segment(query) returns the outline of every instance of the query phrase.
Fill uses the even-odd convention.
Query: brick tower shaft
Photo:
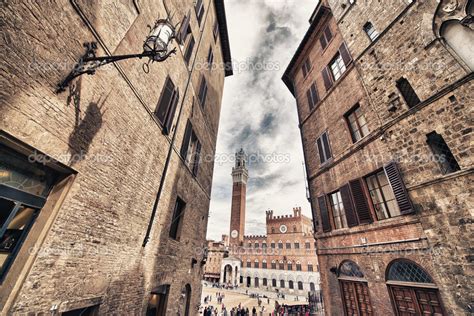
[[[245,219],[246,197],[246,186],[248,178],[248,171],[246,165],[247,161],[243,148],[235,155],[236,158],[235,165],[232,170],[232,174],[233,184],[231,212],[230,229],[230,245],[240,245],[242,244],[245,231]]]

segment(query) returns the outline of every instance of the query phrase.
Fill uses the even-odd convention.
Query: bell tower
[[[231,217],[230,222],[230,245],[241,245],[243,241],[245,226],[246,191],[246,186],[248,178],[248,171],[246,166],[247,162],[247,158],[242,148],[235,155],[235,165],[232,169],[233,188],[232,191]]]

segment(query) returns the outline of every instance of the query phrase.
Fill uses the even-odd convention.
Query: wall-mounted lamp
[[[83,44],[86,48],[86,52],[79,60],[76,64],[73,69],[63,81],[59,83],[56,92],[59,93],[66,90],[65,89],[73,79],[84,74],[92,75],[95,74],[96,69],[104,65],[124,59],[149,57],[149,62],[160,62],[165,60],[172,54],[176,52],[176,47],[169,51],[169,45],[172,39],[175,38],[175,27],[166,19],[158,19],[153,27],[150,27],[150,31],[143,45],[143,52],[138,54],[121,55],[113,56],[104,56],[98,57],[96,56],[97,44],[94,42]],[[144,64],[143,69],[146,74],[149,71],[148,64]]]
[[[335,267],[331,267],[330,270],[330,272],[336,275],[337,275],[337,267],[333,266]]]

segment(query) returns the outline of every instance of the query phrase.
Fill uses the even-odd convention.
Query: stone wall
[[[207,59],[208,47],[213,46],[215,64],[223,61],[219,38],[215,42],[212,32],[216,16],[213,1],[207,0],[201,27],[197,23],[192,1],[167,1],[173,24],[180,22],[184,15],[191,11],[191,27],[196,43],[196,63],[188,69],[183,59],[183,48],[173,41],[172,45],[179,46],[176,54],[164,62],[150,64],[150,74],[143,73],[142,65],[146,60],[130,59],[100,68],[94,76],[81,76],[67,92],[55,95],[56,84],[64,78],[84,51],[82,42],[99,41],[97,55],[140,53],[148,30],[147,25],[167,15],[161,2],[72,1],[65,3],[7,1],[2,6],[4,41],[9,47],[0,58],[3,71],[1,78],[0,128],[14,138],[56,159],[77,173],[49,229],[37,227],[45,236],[44,243],[33,244],[33,251],[22,250],[0,287],[0,305],[5,313],[48,313],[55,304],[59,312],[100,303],[100,314],[140,314],[145,312],[150,291],[161,284],[171,284],[167,314],[174,314],[184,306],[179,297],[186,283],[192,287],[191,311],[199,304],[203,269],[200,261],[205,241],[213,167],[212,157],[215,149],[224,76],[223,69],[206,70],[197,66]],[[180,98],[171,133],[167,136],[162,134],[160,124],[153,114],[168,74],[179,90]],[[179,154],[188,117],[192,122],[202,146],[202,160],[197,177],[193,176]],[[177,134],[149,242],[145,248],[142,244],[160,183],[173,132]],[[179,242],[167,238],[177,194],[187,203]],[[202,109],[197,101],[201,73],[208,78],[207,104]],[[192,265],[191,258],[197,259],[197,264]]]

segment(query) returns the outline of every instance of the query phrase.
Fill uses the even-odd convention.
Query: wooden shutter
[[[313,104],[310,90],[308,89],[306,93],[308,101],[309,108],[311,109],[313,108]]]
[[[159,101],[157,107],[155,111],[155,114],[159,121],[163,124],[165,123],[166,116],[174,93],[174,89],[175,87],[173,83],[169,77],[165,80],[165,84]]]
[[[326,41],[329,42],[332,38],[332,33],[329,26],[327,27],[326,28],[324,32],[325,38],[326,36]]]
[[[205,78],[203,77],[202,76],[201,83],[199,91],[199,100],[202,107],[206,106],[205,105],[206,98],[207,92],[207,83]]]
[[[390,183],[396,200],[400,209],[401,214],[406,214],[413,213],[414,209],[405,186],[400,172],[396,162],[393,161],[384,166],[385,173]]]
[[[307,76],[306,63],[304,63],[302,67],[303,77],[305,78]]]
[[[320,40],[319,38],[322,49],[323,51],[327,46],[327,42],[325,36],[323,35],[325,34],[321,35]]]
[[[348,182],[351,190],[351,194],[354,205],[360,224],[370,223],[373,222],[367,199],[363,189],[362,179],[356,179]]]
[[[327,67],[325,67],[322,72],[322,77],[323,75],[324,84],[327,92],[332,86],[332,80],[329,72],[329,68]]]
[[[353,227],[358,225],[359,223],[357,216],[354,209],[351,197],[349,185],[347,184],[340,188],[340,190],[341,196],[346,216],[347,222],[349,227]]]
[[[328,135],[326,131],[322,136],[322,140],[326,157],[326,160],[332,157],[332,154],[330,149]]]
[[[182,145],[181,148],[180,153],[183,159],[186,159],[192,132],[192,125],[190,121],[188,120],[186,127]]]
[[[313,105],[317,104],[319,100],[319,97],[317,92],[316,85],[314,82],[311,87],[311,92],[313,103]]]
[[[178,40],[180,43],[184,45],[189,26],[191,11],[188,11],[188,13],[184,18],[182,22],[178,36]]]
[[[325,197],[324,195],[319,197],[318,196],[318,201],[320,212],[322,223],[323,230],[324,232],[328,232],[331,231],[331,227],[328,210]]]
[[[319,222],[317,214],[315,205],[313,205],[314,200],[312,201],[310,201],[312,214],[313,224],[314,233],[318,231],[319,223]],[[295,248],[296,250],[296,245]]]
[[[320,136],[317,140],[317,145],[320,158],[320,160],[321,164],[325,162],[326,161],[326,157],[325,157],[322,145],[322,141]]]
[[[344,63],[346,66],[347,67],[352,61],[351,55],[350,55],[346,46],[345,43],[341,43],[343,44],[340,46],[339,52],[342,58]]]
[[[201,148],[201,144],[198,139],[197,141],[195,155],[193,163],[193,169],[192,171],[194,176],[197,176],[198,171],[199,167],[200,159]]]
[[[172,125],[175,113],[179,99],[179,91],[177,88],[174,92],[170,106],[169,110],[167,114],[165,122],[164,121],[163,132],[164,134],[168,134],[171,130]]]

